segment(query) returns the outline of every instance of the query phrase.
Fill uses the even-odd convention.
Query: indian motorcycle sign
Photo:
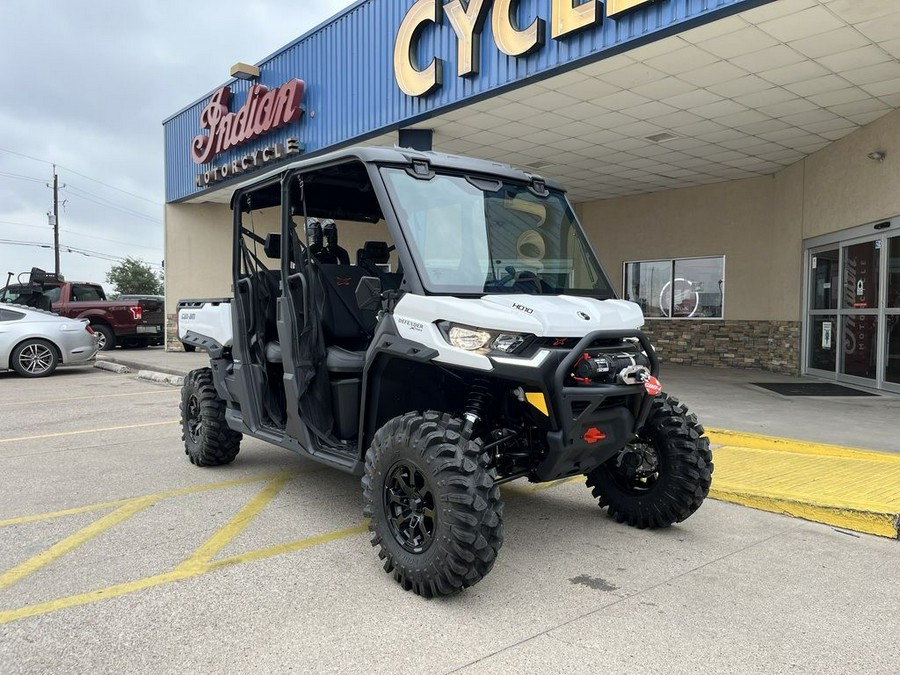
[[[208,132],[196,136],[191,143],[191,157],[195,164],[210,164],[220,154],[243,145],[299,120],[303,114],[302,102],[305,90],[305,82],[295,78],[272,90],[262,85],[254,85],[249,89],[246,100],[238,111],[231,112],[232,93],[229,86],[224,86],[214,93],[200,117],[200,127]],[[301,152],[304,148],[297,138],[289,138],[283,143],[276,143],[220,165],[215,166],[196,176],[195,183],[197,187],[206,187],[217,182],[254,170]]]

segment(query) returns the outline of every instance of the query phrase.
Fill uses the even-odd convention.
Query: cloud
[[[40,160],[0,151],[0,240],[53,243],[46,213],[51,209],[50,162],[57,163],[65,206],[60,218],[62,243],[122,257],[129,255],[160,264],[163,256],[163,120],[227,81],[229,66],[238,61],[257,62],[351,4],[350,0],[260,0],[245,2],[150,0],[39,3],[32,0],[5,0],[0,6],[0,62],[6,64],[0,76],[0,148]],[[28,270],[33,264],[53,268],[52,250],[0,244],[0,272]],[[61,269],[69,278],[104,281],[109,262],[64,252]]]

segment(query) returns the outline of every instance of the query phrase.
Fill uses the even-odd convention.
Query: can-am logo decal
[[[590,321],[591,319],[590,315],[584,312],[578,311],[578,316],[582,319],[586,321]]]
[[[406,14],[398,30],[393,58],[395,78],[401,90],[409,96],[423,96],[443,86],[443,59],[436,57],[424,68],[420,67],[417,56],[421,37],[428,23],[441,25],[444,12],[456,36],[457,46],[458,77],[469,77],[479,74],[481,37],[489,9],[491,9],[491,25],[495,45],[501,53],[514,57],[520,57],[542,48],[546,42],[546,20],[538,17],[528,27],[520,28],[516,22],[520,0],[469,0],[466,5],[460,0],[417,0]],[[603,14],[601,5],[595,0],[576,4],[576,0],[542,0],[548,4],[552,39],[561,40],[572,34],[601,23]],[[614,18],[631,9],[654,2],[656,0],[606,0],[606,16]]]

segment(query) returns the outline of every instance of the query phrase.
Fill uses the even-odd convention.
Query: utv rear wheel
[[[502,503],[499,489],[488,469],[489,456],[483,452],[481,441],[462,438],[462,421],[449,415],[429,411],[423,415],[411,413],[392,419],[377,432],[367,453],[363,489],[364,515],[370,517],[369,530],[374,533],[372,544],[377,547],[385,568],[404,589],[425,597],[450,595],[477,583],[491,570],[502,543]]]
[[[220,399],[212,381],[212,372],[209,368],[191,371],[187,376],[182,387],[181,400],[182,438],[185,446],[185,452],[193,464],[203,467],[223,465],[232,462],[239,452],[242,435],[230,429],[227,425],[225,417],[226,403]]]
[[[703,428],[678,400],[663,394],[654,399],[649,417],[638,439],[605,464],[587,475],[587,483],[602,507],[608,507],[608,514],[617,520],[639,528],[664,528],[688,518],[699,508],[709,492],[713,467],[711,451]]]

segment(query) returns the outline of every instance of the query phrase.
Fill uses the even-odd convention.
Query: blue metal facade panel
[[[537,15],[548,22],[545,46],[533,53],[520,58],[508,57],[495,48],[489,16],[481,37],[480,73],[472,78],[457,78],[457,38],[447,18],[424,31],[419,47],[420,63],[427,64],[435,55],[444,61],[443,87],[426,96],[416,98],[405,95],[396,84],[393,72],[394,41],[402,20],[415,0],[363,0],[261,62],[259,83],[274,89],[294,77],[306,81],[305,114],[298,122],[219,155],[212,163],[218,166],[290,137],[299,138],[307,155],[420,121],[442,111],[562,72],[674,33],[773,0],[660,0],[613,19],[606,18],[597,26],[556,41],[549,36],[550,0],[520,0],[519,26],[528,26]],[[165,121],[166,189],[167,201],[179,201],[203,191],[194,184],[197,175],[213,166],[194,164],[190,156],[190,141],[201,132],[199,117],[209,100],[209,95]],[[237,80],[229,82],[233,93],[231,109],[235,111],[243,104],[251,82]]]

